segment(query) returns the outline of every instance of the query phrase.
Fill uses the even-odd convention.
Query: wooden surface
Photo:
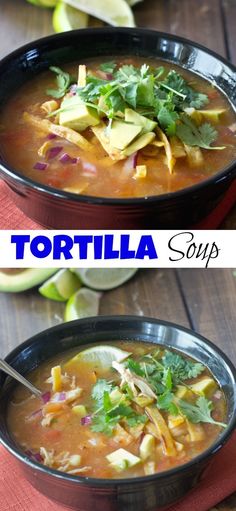
[[[235,341],[236,323],[235,307],[236,287],[236,278],[233,274],[233,270],[214,269],[176,270],[167,269],[163,270],[140,270],[132,280],[117,289],[103,293],[100,304],[100,314],[127,314],[146,315],[178,323],[185,326],[191,327],[214,342],[225,351],[225,352],[236,365],[236,345]],[[0,357],[5,355],[19,343],[38,332],[62,321],[64,308],[64,304],[50,301],[41,297],[36,289],[19,294],[0,294]],[[217,511],[236,511],[236,494],[217,506]]]
[[[135,18],[138,26],[157,29],[186,37],[209,47],[230,60],[236,65],[235,29],[236,11],[236,0],[145,0],[134,7]],[[24,0],[0,0],[0,36],[1,40],[0,51],[0,57],[28,41],[53,33],[51,18],[51,10],[41,9],[29,4]],[[236,227],[236,205],[219,228],[232,229]]]

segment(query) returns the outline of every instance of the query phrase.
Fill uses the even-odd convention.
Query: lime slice
[[[65,301],[69,299],[81,286],[80,282],[76,275],[71,273],[68,269],[62,269],[49,279],[39,288],[39,292],[45,297],[57,301]]]
[[[142,1],[144,0],[126,0],[127,3],[131,6],[135,5],[136,4],[141,2]]]
[[[40,284],[53,275],[57,270],[50,268],[41,269],[31,268],[30,269],[18,270],[14,269],[6,270],[2,269],[0,272],[0,291],[5,292],[21,292],[27,290],[36,286]]]
[[[86,288],[82,288],[74,294],[69,300],[66,305],[65,314],[65,321],[69,321],[97,315],[98,313],[101,294]]]
[[[56,6],[58,0],[26,0],[30,3],[37,6],[42,7],[46,7],[51,8]]]
[[[66,3],[93,16],[102,20],[111,25],[116,26],[123,26],[134,27],[135,25],[134,19],[132,11],[130,7],[125,0],[65,0]]]
[[[94,364],[98,365],[103,368],[110,368],[113,361],[120,362],[127,358],[131,353],[125,351],[113,346],[107,345],[98,345],[87,349],[80,352],[65,364],[65,368],[69,364],[73,362],[88,362],[94,365]]]
[[[61,32],[73,30],[73,29],[86,28],[88,24],[88,17],[87,13],[83,12],[68,5],[60,1],[56,6],[53,13],[52,20],[53,27],[56,32]]]
[[[122,268],[86,268],[78,269],[71,269],[80,279],[83,284],[93,289],[98,290],[109,290],[117,287],[121,285],[132,277],[137,272],[137,268],[128,268],[130,269]]]

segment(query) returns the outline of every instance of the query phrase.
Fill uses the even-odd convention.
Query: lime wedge
[[[76,362],[87,362],[98,365],[103,368],[110,368],[113,361],[120,362],[127,358],[130,354],[130,353],[113,346],[107,345],[98,345],[87,349],[80,352],[66,363],[65,368],[68,364]]]
[[[52,22],[55,32],[61,32],[68,31],[81,28],[86,28],[88,24],[88,14],[72,7],[68,5],[61,1],[57,3],[57,4],[54,10],[52,18]]]
[[[46,7],[51,8],[56,6],[58,0],[26,0],[30,3],[37,6],[42,7]]]
[[[100,297],[101,297],[101,294],[86,288],[82,288],[74,294],[69,300],[66,305],[65,312],[65,321],[69,321],[86,317],[95,316],[98,314]]]
[[[135,25],[133,14],[130,7],[125,0],[65,0],[65,2],[75,8],[76,8],[104,21],[109,24],[115,26],[123,26],[134,27]]]
[[[144,0],[126,0],[127,3],[131,6],[135,5],[136,4],[141,2],[142,1]]]
[[[109,290],[117,287],[121,285],[132,277],[137,272],[137,268],[128,268],[130,269],[122,268],[86,268],[71,269],[79,278],[83,284],[93,289],[98,290]]]
[[[72,273],[67,269],[62,269],[49,279],[39,288],[39,292],[45,297],[57,301],[65,301],[69,299],[81,286],[80,282],[76,275]]]

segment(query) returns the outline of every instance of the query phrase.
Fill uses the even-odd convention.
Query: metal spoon
[[[41,397],[42,395],[41,391],[38,389],[27,380],[15,370],[7,363],[4,360],[0,359],[0,369],[2,370],[9,375],[14,378],[30,390],[30,392],[31,392],[38,397]]]

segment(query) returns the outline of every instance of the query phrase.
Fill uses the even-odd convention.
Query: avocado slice
[[[140,133],[142,129],[141,126],[137,126],[132,124],[127,124],[124,122],[115,120],[112,124],[109,136],[111,146],[121,150],[125,149]]]
[[[126,110],[125,108],[125,121],[129,123],[133,123],[134,124],[142,127],[142,133],[147,133],[153,131],[157,125],[157,122],[151,120],[144,116],[143,116],[131,109],[127,108]]]
[[[3,268],[0,272],[0,292],[20,292],[34,287],[40,284],[50,277],[59,270],[55,268],[37,269],[28,268],[30,269],[18,270],[14,270],[4,271]]]
[[[141,149],[152,142],[155,138],[156,137],[155,133],[151,132],[150,133],[146,133],[142,135],[136,140],[131,144],[123,150],[121,154],[126,157],[130,156],[132,154]]]
[[[76,405],[72,407],[72,412],[79,416],[81,418],[86,416],[88,412],[87,411],[86,407],[83,405]]]
[[[217,389],[217,385],[214,379],[210,377],[204,377],[204,378],[195,383],[190,385],[190,387],[193,392],[204,396],[208,396],[210,394],[209,393],[213,392]]]
[[[61,106],[62,110],[59,115],[59,124],[66,127],[73,129],[78,132],[85,130],[89,126],[94,126],[99,124],[100,120],[96,109],[92,107],[88,107],[78,96],[68,96],[63,99]]]
[[[186,108],[185,111],[199,126],[200,123],[204,121],[208,121],[214,124],[218,124],[220,122],[220,118],[226,111],[226,109],[197,110],[193,108]]]
[[[122,472],[121,471],[129,468],[136,465],[141,462],[141,459],[128,451],[124,449],[121,448],[117,450],[106,456],[106,458],[112,466],[115,469],[119,472]]]
[[[140,456],[142,460],[146,460],[153,452],[155,447],[155,437],[150,434],[145,434],[140,445],[139,452],[140,452]]]
[[[111,146],[109,138],[107,136],[106,131],[106,127],[105,123],[101,122],[98,126],[92,128],[92,131],[99,141],[104,149],[112,160],[117,161],[124,159],[125,159],[125,156],[121,154],[120,150],[116,148]]]

